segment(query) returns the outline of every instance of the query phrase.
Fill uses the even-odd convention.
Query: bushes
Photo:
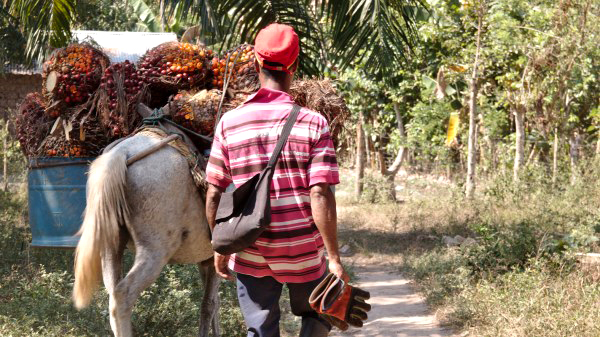
[[[463,256],[467,265],[470,269],[472,273],[476,275],[490,273],[492,274],[505,272],[517,268],[523,268],[529,259],[536,255],[540,238],[535,232],[535,225],[524,223],[503,227],[499,226],[476,226],[476,232],[480,238],[480,243],[467,247],[463,252]]]

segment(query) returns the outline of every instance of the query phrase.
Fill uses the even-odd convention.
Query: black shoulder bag
[[[223,255],[227,255],[239,252],[253,244],[264,230],[271,222],[270,186],[277,161],[283,147],[287,141],[300,109],[299,105],[294,105],[283,128],[281,135],[269,160],[267,167],[233,191],[222,195],[216,215],[216,224],[212,233],[212,245],[214,250]]]

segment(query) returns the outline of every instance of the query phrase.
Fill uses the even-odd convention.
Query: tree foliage
[[[328,69],[343,69],[352,65],[355,60],[367,59],[369,68],[380,80],[398,64],[414,41],[413,23],[423,5],[417,0],[354,0],[350,1],[332,0],[305,0],[301,1],[273,0],[244,1],[240,0],[167,0],[153,1],[131,0],[131,5],[142,26],[154,32],[160,26],[161,30],[179,31],[177,24],[182,22],[200,25],[200,34],[208,45],[218,45],[220,49],[226,49],[242,42],[252,42],[258,31],[272,22],[286,23],[295,27],[301,41],[301,73],[311,75],[321,74]],[[21,21],[20,29],[27,37],[27,57],[41,59],[48,47],[64,46],[70,40],[70,30],[79,22],[83,23],[86,18],[79,15],[77,9],[86,5],[93,7],[95,2],[71,0],[11,0],[10,13]],[[117,6],[104,6],[104,10],[112,10]],[[162,10],[156,15],[157,2]],[[176,23],[163,24],[170,20],[176,20]],[[99,23],[97,27],[106,27]]]
[[[600,4],[590,0],[558,1],[484,0],[483,4],[487,10],[484,18],[480,75],[479,115],[478,130],[480,141],[478,148],[479,163],[486,163],[482,170],[512,166],[515,142],[514,112],[520,109],[525,112],[526,163],[538,162],[543,165],[552,165],[552,142],[557,130],[559,138],[559,160],[566,160],[569,152],[592,156],[598,140],[600,63],[599,62],[600,28],[597,24],[600,14]],[[405,121],[412,164],[416,167],[432,167],[431,163],[446,164],[460,168],[465,159],[466,139],[468,84],[475,54],[476,16],[475,7],[481,0],[429,0],[429,15],[417,21],[416,26],[418,42],[409,57],[402,61],[395,70],[387,75],[396,84],[371,87],[373,78],[366,67],[355,66],[349,75],[359,86],[374,88],[369,94],[351,88],[345,91],[350,102],[357,102],[352,109],[374,114],[373,125],[387,124],[384,134],[394,135],[395,115],[382,104],[373,109],[374,102],[397,102],[401,107]],[[448,118],[451,113],[459,113],[461,123],[458,140],[449,149],[444,143]],[[393,159],[392,150],[400,138],[388,137],[382,146],[388,150],[388,163]],[[565,141],[575,137],[581,138],[582,149]]]

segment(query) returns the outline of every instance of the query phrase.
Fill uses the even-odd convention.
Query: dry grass
[[[580,269],[571,258],[573,252],[590,250],[598,251],[600,246],[593,241],[600,231],[600,184],[595,180],[585,180],[579,184],[553,189],[543,180],[529,180],[519,187],[502,177],[480,183],[479,194],[475,201],[467,201],[461,195],[459,188],[441,179],[429,176],[403,176],[398,181],[400,203],[378,202],[374,203],[358,202],[353,198],[353,172],[342,171],[343,180],[337,191],[341,244],[349,244],[356,254],[352,259],[355,263],[395,265],[411,276],[443,322],[470,336],[600,336],[600,288],[597,269]],[[458,234],[478,238],[478,243],[474,247],[448,249],[441,242],[441,236]],[[377,189],[377,181],[367,186]]]
[[[505,274],[494,280],[484,280],[473,286],[467,288],[451,301],[454,311],[449,314],[450,320],[459,321],[467,320],[466,329],[469,336],[542,336],[551,337],[570,336],[593,337],[600,336],[600,285],[583,272],[573,272],[563,275],[554,275],[548,270],[532,267],[524,271]]]
[[[353,194],[354,173],[343,169],[341,184],[337,186],[336,193],[339,229],[340,245],[348,244],[357,255],[353,260],[354,263],[383,264],[399,265],[406,254],[417,254],[432,248],[438,244],[442,233],[465,234],[465,229],[457,225],[465,222],[471,215],[463,210],[451,207],[439,207],[440,204],[448,204],[454,197],[453,191],[449,189],[447,184],[426,176],[403,176],[397,181],[403,188],[397,195],[399,202],[381,202],[373,203],[357,202]],[[384,188],[372,185],[366,188]],[[425,197],[433,194],[435,198]]]

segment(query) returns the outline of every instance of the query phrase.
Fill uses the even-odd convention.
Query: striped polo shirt
[[[279,282],[297,283],[308,282],[321,277],[326,268],[323,240],[313,220],[310,201],[309,188],[318,183],[339,184],[337,161],[327,122],[321,114],[302,107],[276,165],[270,191],[272,222],[253,245],[241,252],[231,256],[229,267],[235,272],[258,277],[272,276]],[[237,188],[265,168],[292,108],[293,100],[288,93],[262,88],[237,109],[227,112],[218,123],[207,168],[208,183],[225,188],[232,182]]]

